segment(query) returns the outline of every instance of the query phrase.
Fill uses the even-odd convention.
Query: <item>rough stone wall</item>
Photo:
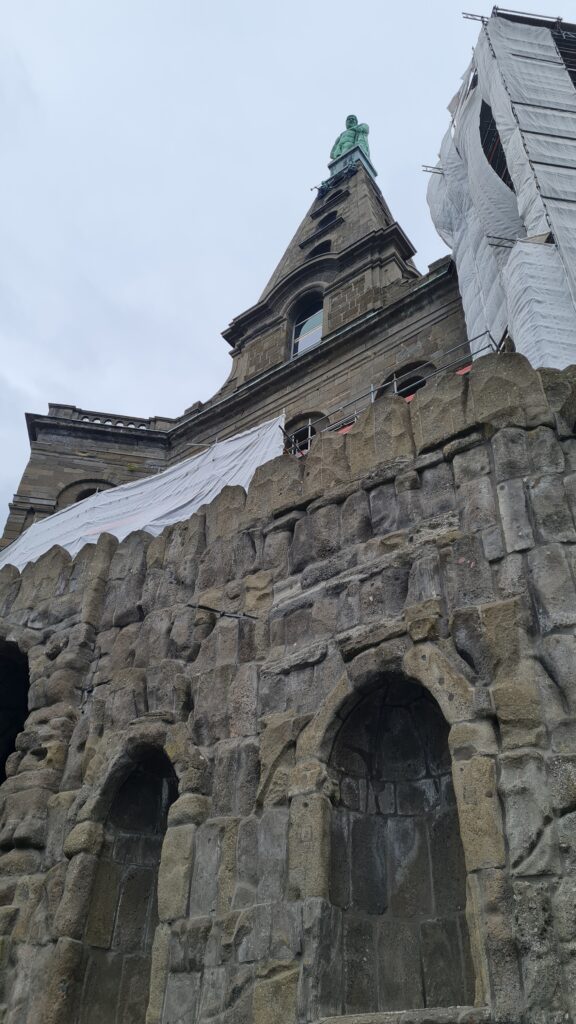
[[[3,1019],[10,1024],[88,1024],[122,1019],[141,1024],[292,1024],[364,1013],[363,1023],[559,1024],[576,1020],[576,688],[575,684],[576,564],[576,372],[534,371],[520,355],[479,358],[467,378],[445,373],[421,390],[409,406],[397,397],[378,400],[347,435],[320,435],[305,460],[284,456],[258,470],[248,493],[228,487],[208,508],[156,538],[134,533],[120,545],[107,535],[72,559],[56,548],[19,574],[8,566],[0,574],[0,638],[28,654],[30,713],[0,789],[0,944]],[[148,771],[164,793],[150,827],[121,815],[127,786],[137,810],[148,788],[137,788]],[[421,958],[420,981],[400,975],[417,942]],[[95,986],[90,964],[117,965]],[[396,958],[400,979],[394,988],[384,966]],[[457,945],[462,982],[451,986]],[[149,893],[157,870],[157,905]],[[140,993],[150,983],[146,1010]]]

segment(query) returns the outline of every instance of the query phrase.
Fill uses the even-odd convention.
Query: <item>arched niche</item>
[[[168,757],[159,748],[143,748],[133,759],[131,765],[111,796],[105,822],[105,837],[95,877],[85,929],[86,962],[77,1024],[101,1024],[104,1020],[145,1024],[149,990],[152,942],[158,921],[157,906],[157,882],[161,848],[166,829],[169,806],[177,796],[177,779]]]
[[[331,827],[330,902],[339,915],[341,1006],[342,1013],[369,1013],[430,1007],[469,1005],[474,1003],[474,980],[465,913],[466,885],[465,865],[452,782],[448,738],[449,728],[434,698],[421,685],[401,675],[389,674],[370,692],[342,711],[342,723],[334,738],[328,764],[334,787]]]
[[[0,641],[0,784],[6,777],[5,769],[7,758],[14,752],[16,737],[22,731],[28,712],[29,667],[28,660],[15,643]]]

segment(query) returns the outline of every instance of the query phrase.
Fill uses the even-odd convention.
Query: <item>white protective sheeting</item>
[[[27,531],[0,554],[0,567],[10,564],[21,570],[28,563],[37,559],[54,545],[59,545],[74,555],[86,544],[94,543],[102,533],[111,534],[121,540],[133,531],[143,530],[157,536],[166,526],[189,518],[201,505],[211,502],[226,485],[238,485],[247,488],[257,468],[282,453],[284,416],[280,416],[230,438],[216,443],[202,453],[158,474],[96,494],[32,525]]]
[[[461,88],[449,106],[454,121],[442,144],[438,174],[432,176],[427,199],[439,234],[452,248],[458,272],[469,338],[485,333],[498,343],[507,328],[517,348],[535,364],[562,367],[576,360],[576,90],[561,58],[549,29],[493,16],[485,25]],[[480,109],[483,101],[490,106],[505,154],[514,192],[498,177],[483,152],[480,133]],[[531,244],[534,236],[554,237],[549,244]],[[471,345],[474,353],[483,347],[482,338]]]

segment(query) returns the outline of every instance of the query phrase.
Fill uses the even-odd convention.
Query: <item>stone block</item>
[[[496,511],[492,482],[489,476],[482,476],[476,479],[461,484],[458,490],[458,501],[461,512],[462,529],[468,532],[477,532],[494,526],[497,522]]]
[[[521,752],[504,756],[501,761],[500,789],[503,795],[508,827],[507,833],[512,869],[519,875],[547,874],[558,867],[558,854],[556,837],[553,829],[548,827],[550,820],[550,798],[546,784],[546,767],[542,757],[537,754]]]
[[[190,892],[190,916],[202,916],[215,912],[217,908],[218,878],[225,827],[221,821],[208,821],[197,829],[195,840],[195,848],[193,868]]]
[[[251,739],[223,741],[218,744],[215,757],[212,805],[212,817],[230,814],[244,816],[250,814],[255,804],[260,769],[258,745]]]
[[[147,949],[152,940],[152,935],[147,933],[150,903],[155,897],[156,873],[153,868],[131,865],[126,867],[121,877],[120,894],[115,920],[112,944],[113,949],[118,949],[135,954]]]
[[[97,858],[86,853],[79,853],[70,860],[66,876],[64,892],[56,914],[54,924],[57,935],[75,939],[82,939],[97,862]]]
[[[33,1001],[39,1012],[36,1018],[46,1024],[73,1024],[76,1018],[82,978],[84,948],[82,943],[67,937],[60,937],[54,947],[40,992],[32,993]]]
[[[377,938],[377,955],[378,1006],[381,1011],[408,1010],[423,1007],[425,997],[422,974],[419,928],[418,923],[385,918],[378,923]]]
[[[304,467],[301,460],[287,455],[283,455],[256,469],[249,488],[245,508],[245,517],[253,519],[267,519],[272,515],[298,505],[302,498]]]
[[[558,476],[540,476],[531,479],[528,484],[528,493],[539,537],[544,543],[555,542],[576,542],[576,531],[574,527],[573,519],[566,499],[562,479]]]
[[[287,807],[272,807],[265,809],[259,822],[257,846],[258,862],[258,879],[257,894],[259,902],[272,901],[281,901],[284,896],[288,854],[288,834],[289,816]]]
[[[340,1014],[342,1010],[342,991],[343,987],[342,968],[342,916],[340,911],[322,899],[311,899],[304,902],[302,912],[304,934],[303,939],[302,971],[300,985],[300,1014],[312,1020],[318,1019],[327,1014]]]
[[[534,546],[534,538],[530,522],[523,481],[519,479],[514,479],[497,484],[498,503],[507,552],[526,550]]]
[[[346,436],[336,433],[324,431],[313,439],[310,449],[304,461],[303,492],[305,498],[309,499],[322,496],[348,484],[350,479],[350,469],[347,456]]]
[[[363,543],[372,537],[372,528],[368,495],[363,489],[353,493],[346,499],[341,507],[340,515],[341,521],[341,533],[343,546],[353,545],[357,543]]]
[[[259,970],[254,989],[253,1004],[253,1024],[276,1024],[281,1021],[285,1024],[295,1024],[297,1008],[297,992],[299,973],[298,967],[288,967],[281,963],[272,963],[267,967]]]
[[[394,485],[390,483],[381,485],[370,490],[369,497],[371,521],[374,534],[385,534],[396,530],[398,521],[398,502]]]
[[[502,819],[497,790],[495,764],[493,758],[482,756],[474,756],[469,760],[455,762],[453,766],[453,780],[457,801],[461,835],[466,864],[468,872],[491,867],[499,867],[505,864],[505,850]]]
[[[434,1006],[458,1006],[468,1002],[464,985],[458,928],[455,919],[444,919],[424,921],[420,926],[421,943],[422,969],[427,1002]]]
[[[120,896],[121,865],[109,860],[102,859],[98,863],[85,933],[86,941],[92,946],[107,949],[111,947],[115,916]]]
[[[85,821],[75,826],[69,833],[64,842],[64,855],[70,858],[80,853],[97,855],[100,851],[104,835],[103,827],[100,823]]]
[[[343,962],[344,984],[344,1009],[347,1014],[375,1011],[378,997],[376,978],[376,943],[375,938],[377,919],[344,915],[343,924]]]
[[[414,448],[408,408],[404,401],[396,397],[383,396],[375,401],[359,417],[356,423],[346,436],[348,460],[352,479],[359,479],[376,466],[391,463],[399,459],[409,459],[414,455]]]
[[[289,877],[289,898],[294,899],[315,897],[328,898],[328,888],[330,828],[331,805],[328,799],[321,795],[297,796],[292,799],[290,806],[288,867]]]
[[[452,463],[455,483],[460,486],[490,474],[491,470],[489,454],[489,449],[484,445],[477,444],[468,450],[455,455]]]
[[[168,827],[163,843],[158,876],[158,916],[161,921],[169,921],[186,916],[187,911],[193,863],[194,839],[196,828],[193,823]]]
[[[483,357],[473,362],[469,375],[466,405],[466,416],[468,424],[488,424],[494,427],[518,426],[523,427],[554,426],[554,418],[547,401],[540,377],[525,357],[517,353],[502,353]]]
[[[564,549],[559,544],[540,546],[528,554],[528,563],[530,575],[530,582],[541,630],[545,634],[557,627],[570,626],[576,624],[576,595],[573,579]]]
[[[164,1004],[170,957],[171,934],[169,925],[159,925],[156,929],[153,942],[150,973],[150,981],[148,1005],[146,1015],[146,1024],[161,1024]]]
[[[448,371],[434,375],[427,383],[426,387],[419,390],[409,405],[411,422],[417,454],[442,445],[466,429],[468,425],[465,410],[467,382],[463,376]]]

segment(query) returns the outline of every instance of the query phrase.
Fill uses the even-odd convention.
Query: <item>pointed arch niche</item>
[[[346,1014],[474,1004],[474,979],[465,914],[466,872],[452,781],[448,737],[449,728],[434,698],[421,685],[401,675],[388,674],[376,689],[361,698],[345,715],[332,745],[328,768],[335,784],[331,821],[330,902],[340,916],[341,1012]]]
[[[93,887],[85,932],[86,960],[78,1024],[100,1024],[104,1021],[145,1024],[149,987],[152,943],[157,923],[157,884],[161,847],[166,829],[168,810],[177,795],[177,779],[169,759],[160,748],[151,747],[140,750],[113,795],[105,821],[105,837]]]

